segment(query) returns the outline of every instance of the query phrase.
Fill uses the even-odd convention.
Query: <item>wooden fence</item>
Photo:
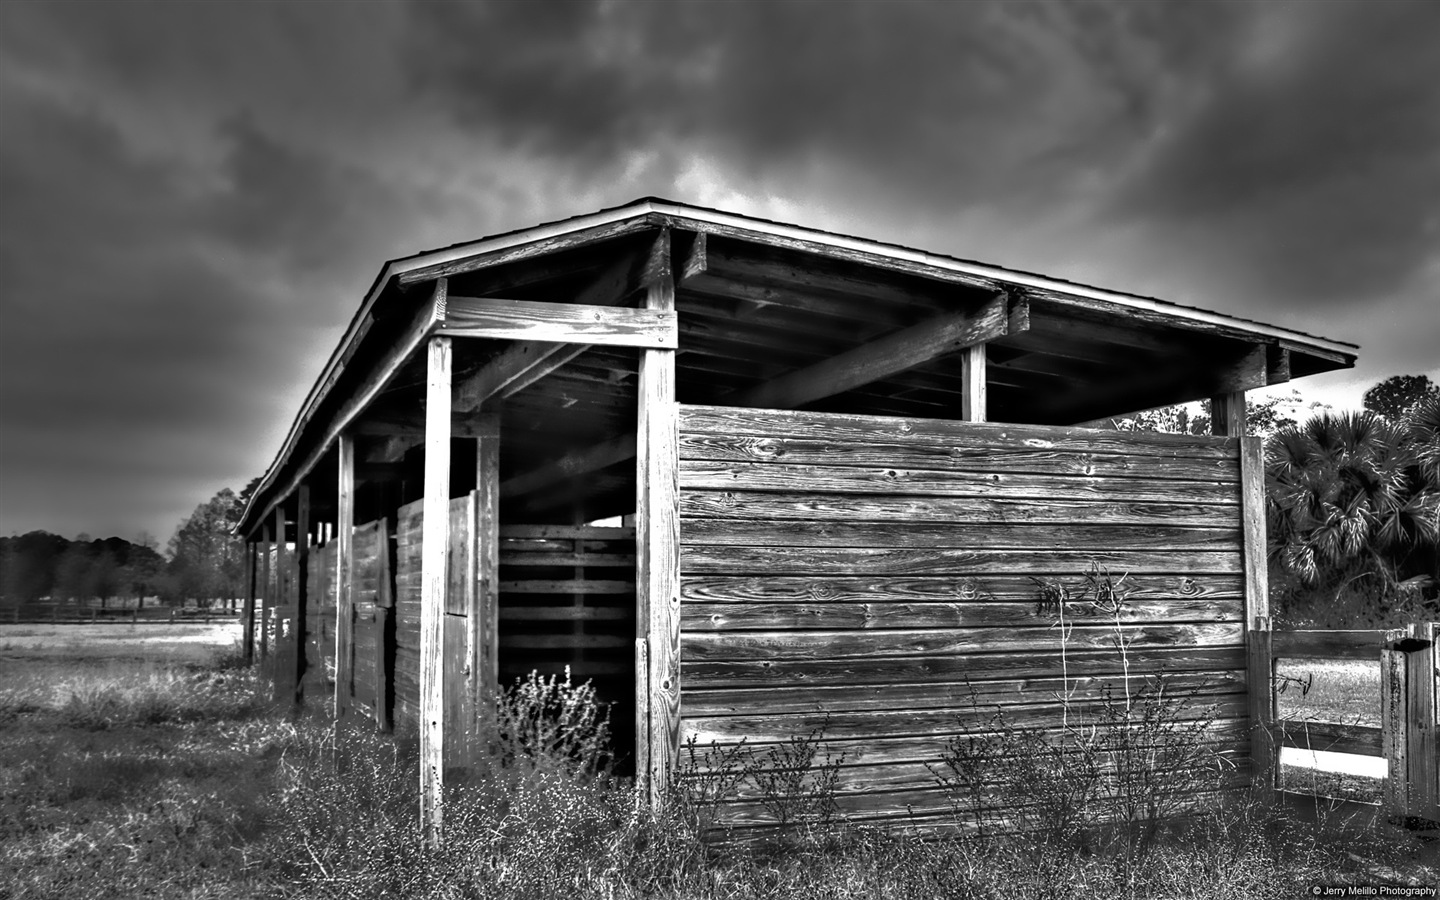
[[[21,624],[173,624],[237,621],[239,610],[219,608],[185,608],[168,606],[132,607],[105,607],[60,603],[45,603],[41,602],[0,606],[0,623]]]
[[[1385,758],[1387,769],[1382,801],[1378,806],[1350,801],[1334,801],[1335,806],[1361,818],[1384,818],[1427,830],[1440,827],[1440,765],[1437,761],[1436,678],[1440,661],[1435,644],[1440,623],[1431,623],[1393,630],[1271,631],[1269,697],[1272,745],[1270,760],[1256,772],[1262,789],[1277,790],[1280,797],[1295,806],[1313,806],[1317,798],[1294,790],[1278,790],[1279,753],[1283,747]],[[1277,715],[1275,663],[1281,659],[1380,661],[1380,726],[1291,719]]]

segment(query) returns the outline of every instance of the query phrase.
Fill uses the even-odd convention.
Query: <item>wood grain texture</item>
[[[474,549],[472,628],[473,645],[471,649],[476,714],[480,722],[480,734],[483,741],[496,721],[496,699],[499,689],[498,648],[500,593],[504,588],[499,579],[499,550],[501,539],[499,473],[501,445],[501,415],[494,407],[483,407],[479,420],[481,433],[476,443],[476,488],[473,495]]]
[[[1062,500],[1053,498],[1039,504],[1028,498],[932,497],[807,493],[792,492],[803,486],[797,485],[789,492],[730,490],[682,491],[678,505],[682,519],[717,518],[774,522],[812,521],[819,522],[844,521],[908,523],[993,524],[1095,524],[1214,528],[1235,528],[1233,506],[1158,502],[1116,502],[1103,499]]]
[[[757,744],[785,742],[798,735],[823,734],[827,739],[890,737],[971,733],[983,734],[992,729],[996,706],[973,706],[963,701],[957,706],[943,709],[899,709],[845,712],[828,710],[780,715],[738,715],[711,717],[684,717],[682,724],[682,741],[694,740],[699,744],[738,742],[742,738]],[[1216,694],[1196,694],[1182,721],[1203,720],[1211,716],[1229,719],[1245,716],[1246,702],[1243,692],[1230,691]],[[1052,700],[1045,702],[1004,704],[1005,720],[1013,727],[1062,727],[1065,705]],[[1068,706],[1069,719],[1089,722],[1098,719],[1104,707],[1103,701],[1072,701]]]
[[[710,660],[837,659],[856,657],[867,659],[889,656],[953,655],[987,652],[1059,652],[1064,641],[1071,650],[1115,649],[1117,627],[1107,624],[1076,626],[1063,637],[1059,629],[1037,624],[1034,628],[944,628],[861,631],[743,631],[685,634],[681,641],[685,659]],[[1237,623],[1164,624],[1120,625],[1118,629],[1132,647],[1208,647],[1243,646],[1245,629]]]
[[[337,721],[347,715],[354,692],[354,642],[353,631],[355,598],[354,589],[355,554],[354,547],[355,449],[353,436],[341,434],[337,448],[337,496],[335,558],[336,607],[334,656],[335,662],[334,716]]]
[[[633,309],[616,307],[489,298],[452,297],[448,301],[444,318],[436,327],[436,334],[455,337],[572,343],[591,345],[675,349],[678,345],[676,311],[650,308]]]
[[[1371,661],[1377,659],[1386,642],[1387,632],[1382,629],[1356,630],[1277,630],[1273,632],[1273,657],[1278,658],[1342,659],[1350,659]]]
[[[1268,547],[1266,530],[1263,438],[1253,437],[1241,439],[1242,515],[1244,539],[1244,568],[1246,580],[1246,607],[1247,621],[1253,622],[1259,618],[1268,619],[1270,615],[1268,584]]]
[[[962,375],[964,383],[962,400],[961,417],[964,421],[975,423],[987,421],[988,376],[987,371],[987,352],[984,344],[967,347],[962,353]]]
[[[447,684],[444,662],[445,638],[444,620],[447,607],[447,563],[449,544],[450,470],[450,421],[452,348],[450,338],[436,337],[429,340],[426,403],[426,428],[421,549],[421,623],[419,668],[421,819],[427,844],[436,847],[442,835],[445,770],[447,690],[457,687]]]
[[[719,575],[776,574],[855,575],[979,575],[997,571],[1036,575],[1057,574],[1073,577],[1085,572],[1093,562],[1118,575],[1135,572],[1152,573],[1231,574],[1241,572],[1241,560],[1236,553],[1213,551],[1111,551],[1107,549],[1050,551],[875,548],[863,547],[826,547],[812,548],[715,546],[683,544],[680,556],[681,568],[686,574]]]
[[[1279,745],[1307,750],[1347,753],[1383,757],[1382,729],[1378,727],[1315,721],[1281,721],[1276,723]]]
[[[923,364],[943,355],[1004,336],[1009,328],[1008,299],[1003,293],[974,308],[943,314],[932,320],[914,325],[826,359],[804,369],[780,376],[752,389],[741,392],[733,401],[737,406],[788,409],[880,380]]]
[[[934,629],[968,627],[1052,627],[1055,618],[1038,614],[1035,602],[1001,603],[979,601],[907,603],[895,602],[861,603],[824,602],[778,603],[735,602],[709,603],[682,602],[681,624],[684,633],[771,630]],[[1158,623],[1241,622],[1240,601],[1184,600],[1128,601],[1115,617],[1102,614],[1089,605],[1075,604],[1066,619],[1088,622]]]
[[[969,706],[990,710],[1013,703],[1046,703],[1065,697],[1080,701],[1100,700],[1108,689],[1113,696],[1124,698],[1127,680],[1124,675],[1056,677],[980,679],[912,684],[900,683],[879,683],[856,685],[799,685],[767,687],[705,689],[687,688],[682,709],[687,717],[710,717],[753,714],[782,715],[808,713],[962,708]],[[1127,679],[1132,693],[1163,687],[1167,694],[1184,696],[1192,692],[1244,694],[1246,687],[1244,672],[1236,670],[1136,674]]]
[[[1235,485],[1206,480],[1168,480],[1144,478],[1070,477],[994,472],[945,471],[907,468],[822,466],[782,463],[753,463],[682,459],[679,464],[680,489],[709,490],[793,491],[801,483],[816,492],[909,495],[1076,500],[1089,499],[1105,501],[1221,504],[1239,506],[1240,497]]]
[[[728,604],[799,604],[967,603],[998,603],[1027,604],[1034,610],[1038,599],[1037,586],[1031,577],[1012,574],[940,577],[910,577],[881,575],[871,576],[838,575],[827,577],[795,576],[689,576],[682,581],[682,614],[689,603]],[[1243,599],[1244,584],[1241,575],[1131,575],[1123,583],[1128,603],[1198,602],[1227,608]],[[1063,582],[1078,592],[1085,584],[1084,575],[1076,575]],[[1085,615],[1079,604],[1071,604],[1069,615],[1079,618]]]
[[[740,463],[782,462],[794,465],[903,468],[926,470],[1114,478],[1168,479],[1198,481],[1239,482],[1239,463],[1235,456],[1207,458],[1153,456],[1136,449],[1128,454],[1035,448],[1017,443],[1006,446],[970,446],[902,441],[872,441],[864,443],[840,443],[824,436],[764,437],[742,433],[720,434],[684,431],[679,442],[682,459]]]
[[[676,512],[678,450],[675,351],[646,349],[640,352],[638,385],[636,535],[637,636],[648,639],[648,721],[645,738],[648,745],[648,786],[652,808],[659,808],[678,751],[680,728],[681,664],[679,601],[680,575],[678,517]],[[645,308],[662,312],[675,310],[675,290],[671,267],[670,233],[663,229],[646,266],[651,275],[647,288]]]
[[[1219,528],[1176,527],[1159,524],[1112,525],[1101,522],[1050,524],[986,524],[833,522],[738,520],[709,518],[681,519],[681,531],[686,545],[750,547],[754,546],[806,548],[839,547],[935,549],[1031,549],[1079,550],[1120,547],[1130,550],[1196,550],[1240,552],[1241,534],[1239,527]]]
[[[850,444],[889,443],[980,449],[1026,449],[1091,453],[1145,454],[1163,457],[1191,457],[1235,459],[1238,439],[1145,432],[1135,432],[1003,423],[968,423],[950,420],[755,409],[682,404],[680,430],[685,433],[740,434],[756,438],[793,438],[816,437],[834,442],[839,447]]]

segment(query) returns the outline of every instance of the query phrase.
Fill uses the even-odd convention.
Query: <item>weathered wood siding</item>
[[[374,718],[376,700],[377,664],[383,664],[383,637],[378,631],[376,611],[382,589],[381,580],[386,575],[382,553],[389,549],[383,547],[384,521],[375,521],[355,527],[353,541],[353,594],[351,664],[352,679],[351,696],[353,705],[367,717]]]
[[[393,712],[396,727],[416,727],[419,720],[419,660],[420,652],[421,536],[424,504],[423,498],[398,508],[396,532],[394,631]]]
[[[305,613],[304,650],[306,664],[304,681],[312,690],[327,691],[333,688],[335,668],[334,652],[335,648],[336,587],[334,576],[338,544],[332,541],[322,546],[311,546],[308,558],[306,578],[307,593]]]
[[[845,755],[839,789],[841,811],[860,820],[950,816],[930,770],[951,737],[967,728],[983,728],[1000,705],[1013,725],[1060,726],[1060,694],[1068,690],[1078,708],[1097,701],[1107,683],[1124,696],[1116,633],[1123,632],[1132,679],[1167,671],[1178,688],[1197,690],[1196,705],[1216,705],[1215,739],[1242,751],[1246,743],[1242,552],[1238,441],[1231,439],[683,405],[680,416],[682,741],[762,745],[822,730],[830,752]],[[1038,578],[1079,588],[1093,562],[1129,592],[1115,617],[1083,604],[1067,605],[1068,632],[1040,610]],[[730,821],[743,824],[769,821],[761,804],[744,798],[729,809]]]
[[[573,685],[592,680],[599,701],[610,705],[610,727],[619,752],[624,754],[634,730],[635,541],[634,528],[584,526],[504,525],[500,526],[498,664],[499,684],[502,689],[535,671],[542,676],[562,676],[568,664]]]

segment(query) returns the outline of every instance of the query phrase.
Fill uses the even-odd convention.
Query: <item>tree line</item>
[[[232,533],[251,491],[259,484],[256,477],[239,494],[227,487],[199,506],[180,524],[162,556],[154,539],[146,535],[133,542],[117,537],[93,540],[82,534],[73,541],[42,530],[0,539],[0,603],[23,603],[44,600],[86,603],[137,605],[146,597],[157,597],[164,604],[177,605],[192,599],[207,605],[243,597],[247,584],[246,557],[243,539]]]

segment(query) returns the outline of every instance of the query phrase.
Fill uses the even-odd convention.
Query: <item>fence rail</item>
[[[1440,662],[1436,644],[1440,623],[1426,623],[1399,630],[1309,631],[1275,631],[1270,634],[1269,733],[1274,737],[1270,773],[1278,773],[1278,755],[1281,747],[1337,752],[1384,758],[1388,766],[1380,808],[1370,807],[1370,812],[1424,831],[1440,829],[1440,765],[1437,761],[1437,728],[1436,683]],[[1277,716],[1275,662],[1279,659],[1380,661],[1380,726],[1286,719]],[[1314,798],[1289,789],[1282,795],[1310,803]]]
[[[166,606],[138,607],[105,607],[50,603],[30,603],[0,606],[0,623],[19,624],[170,624],[238,620],[239,611],[220,608],[186,608]]]

